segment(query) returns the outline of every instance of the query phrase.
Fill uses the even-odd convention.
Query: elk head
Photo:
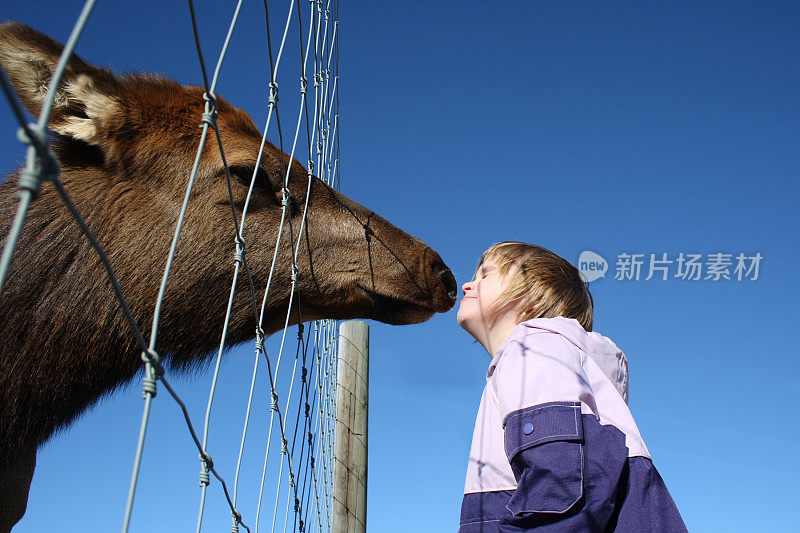
[[[262,136],[247,113],[216,97],[218,129],[230,171],[230,186],[214,133],[210,131],[198,167],[196,179],[167,294],[165,312],[175,314],[175,323],[189,322],[193,329],[218,329],[216,322],[197,313],[215,314],[225,300],[232,267],[235,232],[230,202],[240,221],[251,181],[255,179],[243,234],[247,244],[247,258],[258,293],[264,293],[281,224],[284,180],[288,172],[289,205],[277,255],[276,276],[269,291],[263,328],[269,333],[281,328],[291,286],[291,259],[306,204],[308,212],[297,255],[297,311],[290,322],[323,318],[370,318],[393,324],[418,323],[453,306],[457,288],[453,275],[432,248],[315,178],[300,164],[267,142],[261,162],[256,166]],[[133,306],[143,318],[155,296],[160,275],[201,136],[200,118],[204,110],[204,90],[152,75],[138,74],[120,76],[72,56],[59,89],[48,127],[56,134],[53,146],[61,171],[61,180],[108,252]],[[19,23],[0,25],[0,62],[25,106],[38,116],[62,45]],[[230,343],[253,337],[252,304],[239,297],[235,306]]]

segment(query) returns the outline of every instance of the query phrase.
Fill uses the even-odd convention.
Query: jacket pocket
[[[504,429],[505,451],[518,484],[507,506],[514,516],[524,516],[531,513],[563,513],[571,509],[583,496],[584,459],[584,441],[580,402],[551,402],[515,411],[506,418]]]

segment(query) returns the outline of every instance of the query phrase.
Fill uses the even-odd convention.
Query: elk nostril
[[[443,283],[446,289],[448,296],[454,301],[457,299],[457,289],[458,289],[456,280],[451,270],[442,263],[433,263],[433,269],[434,273]]]

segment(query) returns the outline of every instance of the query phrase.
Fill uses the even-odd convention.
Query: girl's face
[[[493,326],[490,321],[490,314],[493,306],[507,286],[507,280],[513,276],[514,268],[509,271],[506,277],[501,276],[494,262],[489,258],[479,266],[472,280],[462,285],[463,296],[457,314],[457,320],[460,326],[485,346],[491,337],[492,330],[499,325],[504,324],[511,318],[513,309],[501,309]]]

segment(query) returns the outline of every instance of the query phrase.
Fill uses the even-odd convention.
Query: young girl
[[[460,533],[518,532],[531,530],[551,532],[681,532],[687,530],[671,497],[651,458],[628,408],[628,369],[626,355],[609,339],[592,331],[593,300],[575,266],[543,247],[517,242],[503,242],[489,248],[483,255],[474,278],[463,286],[463,297],[458,312],[458,324],[480,342],[492,357],[474,431],[462,506]]]

